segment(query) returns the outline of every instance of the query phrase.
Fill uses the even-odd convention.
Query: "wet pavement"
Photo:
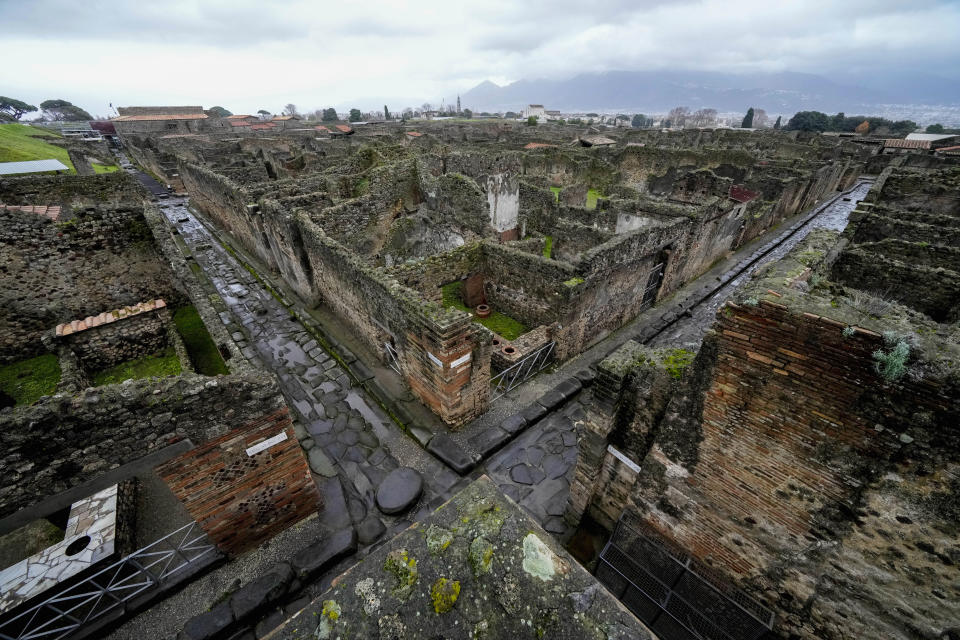
[[[648,342],[649,346],[683,348],[693,351],[698,350],[704,336],[713,324],[718,310],[744,286],[748,283],[754,273],[765,265],[779,260],[788,253],[812,231],[818,229],[827,229],[842,231],[846,226],[850,214],[867,193],[874,183],[865,180],[829,205],[809,222],[754,264],[724,286],[710,297],[691,310],[691,314],[678,320]]]
[[[326,503],[319,517],[332,530],[351,523],[358,527],[361,543],[372,543],[387,531],[401,530],[449,498],[460,477],[414,444],[353,381],[344,369],[261,283],[232,256],[188,208],[187,198],[170,197],[160,203],[161,209],[229,310],[219,314],[244,356],[255,366],[275,373],[282,391],[298,422],[296,430]],[[375,492],[386,474],[400,466],[414,467],[424,477],[424,491],[418,503],[404,516],[388,516],[375,507]]]

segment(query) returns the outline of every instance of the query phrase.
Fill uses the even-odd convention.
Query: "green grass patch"
[[[576,276],[568,280],[563,282],[564,285],[570,287],[574,287],[584,282],[584,278]]]
[[[93,169],[96,174],[106,173],[110,173],[118,171],[119,167],[115,165],[107,165],[96,163],[91,163]]]
[[[61,378],[61,371],[57,357],[51,353],[6,365],[0,367],[0,388],[3,392],[12,397],[17,405],[26,405],[31,404],[44,395],[50,395],[54,393]]]
[[[192,364],[197,373],[210,376],[229,373],[224,361],[217,347],[194,306],[190,305],[176,309],[173,318],[177,329],[183,340]]]
[[[589,189],[587,193],[586,202],[586,208],[591,210],[596,208],[598,200],[602,196],[598,189]]]
[[[555,197],[555,202],[559,202],[559,198],[562,187],[556,186],[551,186],[550,189],[553,193]]]
[[[50,132],[23,124],[2,124],[0,128],[0,162],[30,161],[55,158],[70,168],[70,173],[76,173],[70,160],[66,149],[45,142],[42,138],[52,138],[59,137]]]
[[[169,347],[163,351],[155,354],[124,362],[96,374],[93,379],[94,386],[100,386],[119,383],[129,379],[138,379],[154,377],[162,377],[176,375],[181,372],[181,364],[173,348]]]
[[[543,257],[550,259],[552,255],[553,241],[552,236],[545,236],[545,240],[544,247],[542,253]]]
[[[514,340],[529,330],[524,324],[509,316],[494,310],[487,318],[480,318],[474,315],[472,310],[463,303],[462,296],[462,282],[458,281],[442,286],[442,301],[444,308],[455,308],[470,313],[475,321],[508,340]]]

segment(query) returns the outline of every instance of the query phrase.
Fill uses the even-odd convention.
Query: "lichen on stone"
[[[319,640],[326,640],[331,637],[331,634],[337,623],[342,612],[341,608],[337,602],[333,600],[324,600],[322,609],[318,625],[315,631],[315,637]]]
[[[533,533],[529,533],[523,540],[523,558],[522,566],[525,572],[544,581],[551,581],[557,570],[554,561],[554,554],[541,539]]]
[[[477,536],[471,543],[469,549],[468,558],[475,577],[478,577],[483,574],[489,573],[491,568],[494,550],[492,544],[482,536]]]
[[[368,615],[374,615],[380,608],[380,599],[376,593],[374,580],[371,578],[365,578],[357,583],[355,590],[355,594],[360,598],[364,612]]]
[[[460,592],[460,582],[442,577],[435,581],[431,587],[430,595],[434,611],[439,614],[445,613],[451,610],[456,602]]]
[[[406,549],[395,549],[388,554],[384,564],[384,570],[394,576],[394,584],[390,590],[393,595],[402,600],[407,600],[418,577],[417,562],[416,558],[409,557]]]
[[[438,554],[445,550],[451,543],[453,539],[452,533],[448,530],[432,524],[426,531],[425,536],[427,548],[433,554]]]

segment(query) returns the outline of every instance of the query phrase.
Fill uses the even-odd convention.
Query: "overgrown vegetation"
[[[93,379],[94,386],[100,386],[119,383],[129,379],[138,379],[154,377],[162,377],[176,375],[181,372],[181,364],[173,348],[169,347],[161,352],[124,362],[96,374]]]
[[[526,333],[528,329],[524,324],[511,317],[493,309],[487,318],[481,318],[474,315],[473,319],[500,336],[511,341]],[[463,303],[462,292],[463,283],[458,281],[442,286],[442,303],[444,308],[454,308],[473,314],[472,310]]]
[[[210,376],[229,373],[225,363],[217,347],[194,306],[190,305],[177,309],[173,315],[174,322],[187,350],[191,362],[197,373]]]
[[[894,333],[888,332],[884,334],[884,339],[887,349],[878,349],[871,355],[875,361],[876,371],[885,379],[889,381],[897,381],[907,373],[906,363],[910,354],[910,345],[906,340]]]
[[[562,187],[558,186],[551,186],[550,191],[554,194],[555,198],[555,202],[559,202],[559,198]]]
[[[586,200],[586,209],[591,210],[596,209],[598,200],[602,196],[598,189],[589,189],[587,193]]]
[[[118,171],[119,167],[115,165],[107,165],[96,163],[91,163],[93,169],[96,174],[106,173],[110,173]]]
[[[544,247],[542,253],[543,257],[550,259],[552,255],[553,241],[552,236],[545,236],[545,240]]]
[[[57,134],[38,128],[21,124],[2,124],[0,128],[0,162],[30,161],[34,160],[57,159],[69,168],[71,174],[75,172],[66,149],[45,142],[42,138],[57,138]]]
[[[670,351],[663,359],[663,364],[669,375],[673,378],[678,379],[682,376],[683,372],[694,360],[696,353],[685,349],[678,348]]]
[[[51,353],[6,365],[0,367],[0,390],[13,399],[16,405],[26,405],[31,404],[44,395],[50,395],[54,393],[61,378],[61,371],[58,359]]]

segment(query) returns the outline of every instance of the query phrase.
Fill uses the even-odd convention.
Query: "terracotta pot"
[[[504,345],[501,350],[505,355],[512,356],[516,354],[517,352],[516,348],[510,345]]]
[[[491,310],[489,306],[485,304],[481,304],[476,307],[475,310],[476,315],[481,318],[486,318],[491,314]]]

